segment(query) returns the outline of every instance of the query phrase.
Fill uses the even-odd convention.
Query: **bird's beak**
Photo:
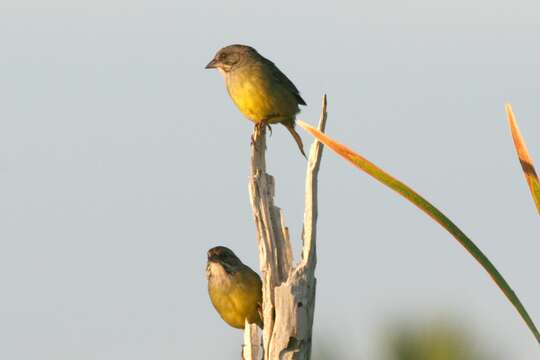
[[[208,69],[218,68],[217,67],[217,61],[214,59],[208,63],[205,68]]]

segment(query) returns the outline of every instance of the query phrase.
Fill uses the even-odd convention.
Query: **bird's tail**
[[[302,140],[299,134],[296,132],[294,119],[291,120],[283,122],[282,123],[292,135],[299,149],[303,156],[307,159],[306,154],[305,154]]]

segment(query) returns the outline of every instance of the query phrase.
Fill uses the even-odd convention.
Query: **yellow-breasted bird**
[[[256,323],[259,327],[263,328],[263,323],[261,319],[260,313],[262,302],[262,285],[260,277],[237,257],[232,250],[222,246],[217,246],[208,251],[207,273],[208,285],[208,292],[212,303],[225,322],[231,326],[240,329],[244,328],[246,318],[249,323]]]
[[[219,50],[215,56],[207,65],[207,69],[216,68],[223,74],[228,92],[234,103],[243,114],[258,126],[268,126],[275,123],[281,123],[287,128],[295,140],[301,152],[305,156],[302,140],[295,130],[295,116],[300,110],[298,105],[306,105],[297,88],[272,62],[261,55],[254,48],[244,45],[230,45]]]

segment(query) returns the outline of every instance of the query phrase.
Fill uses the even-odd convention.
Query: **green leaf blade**
[[[504,278],[492,263],[474,243],[445,215],[427,200],[404,183],[389,174],[362,156],[354,152],[347,147],[335,141],[323,133],[304,122],[297,120],[297,124],[312,135],[319,141],[336,153],[350,162],[358,168],[376,179],[380,182],[398,193],[411,202],[442,226],[468,251],[487,272],[521,316],[536,339],[540,345],[540,333],[519,299]]]
[[[510,129],[517,155],[523,171],[534,202],[536,206],[537,210],[540,216],[540,182],[534,166],[533,160],[529,153],[525,142],[517,123],[511,105],[507,104],[505,108]]]

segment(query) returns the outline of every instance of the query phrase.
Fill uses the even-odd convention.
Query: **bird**
[[[227,90],[234,103],[243,115],[260,127],[268,126],[271,130],[270,124],[280,123],[284,125],[294,138],[302,155],[306,157],[301,138],[295,129],[295,117],[300,110],[299,105],[307,105],[298,90],[291,80],[271,61],[261,55],[252,47],[245,45],[235,44],[224,47],[218,51],[212,60],[206,65],[206,69],[217,69],[224,77]]]
[[[207,251],[207,265],[206,272],[208,283],[208,291],[211,302],[223,320],[229,325],[235,328],[244,329],[246,320],[251,324],[256,323],[262,330],[263,322],[261,317],[262,301],[262,283],[258,274],[240,260],[229,248],[222,246],[216,246]]]

